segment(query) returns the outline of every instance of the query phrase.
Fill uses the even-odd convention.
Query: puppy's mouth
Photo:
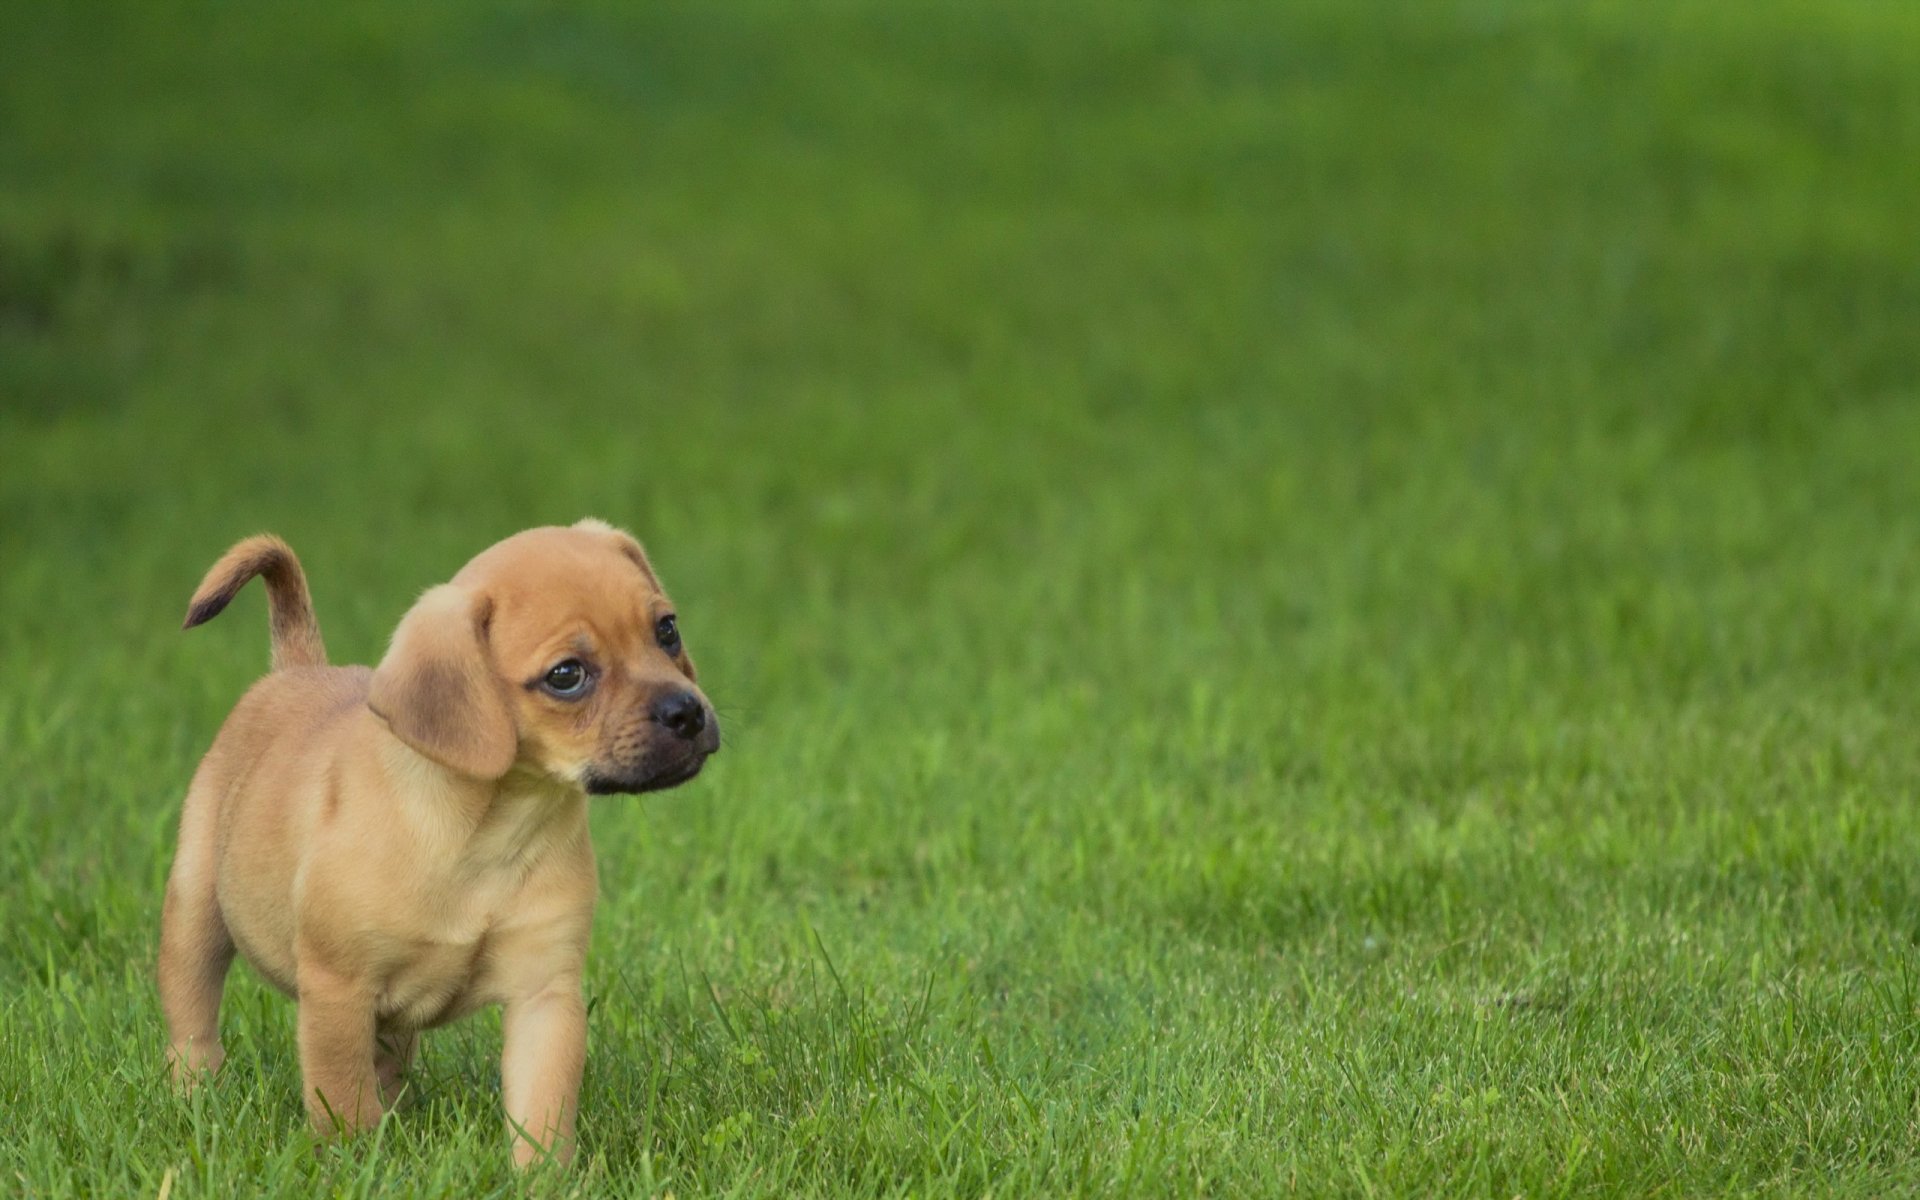
[[[708,756],[701,754],[663,765],[656,769],[623,773],[607,772],[598,767],[589,767],[582,780],[586,793],[594,795],[639,794],[670,789],[691,780],[700,773]]]

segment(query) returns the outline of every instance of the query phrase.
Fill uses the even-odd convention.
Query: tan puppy
[[[158,978],[176,1077],[189,1084],[224,1061],[216,1023],[225,976],[236,950],[298,1003],[298,1040],[306,1103],[317,1131],[356,1130],[378,1121],[412,1058],[419,1032],[492,1004],[504,1004],[503,1096],[517,1164],[547,1153],[570,1159],[586,1032],[581,977],[597,884],[587,820],[587,794],[648,792],[690,780],[719,745],[718,725],[678,634],[672,607],[638,543],[624,532],[591,520],[520,533],[486,550],[405,614],[379,667],[329,667],[301,568],[286,544],[268,535],[241,541],[213,567],[193,597],[187,628],[213,618],[252,576],[264,576],[270,598],[273,670],[241,698],[197,770],[184,803],[177,852],[165,898]]]

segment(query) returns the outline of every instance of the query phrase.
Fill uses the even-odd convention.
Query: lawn
[[[0,30],[0,1195],[480,1195],[903,1196],[1899,1194],[1920,1187],[1920,8],[1890,0],[1695,2],[833,3],[1,6]],[[190,634],[177,626],[200,573],[237,537],[268,528],[301,552],[335,660],[370,662],[413,596],[510,531],[595,514],[647,542],[727,730],[727,752],[684,790],[595,802],[601,878],[579,1163],[518,1180],[499,1119],[497,1016],[431,1034],[413,1102],[361,1142],[315,1147],[303,1130],[291,1004],[239,969],[227,993],[225,1073],[189,1103],[168,1093],[152,963],[180,796],[226,709],[268,661],[261,594]]]

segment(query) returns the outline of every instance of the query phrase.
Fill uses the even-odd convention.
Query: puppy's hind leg
[[[177,863],[164,900],[158,971],[159,991],[169,1030],[168,1055],[175,1081],[191,1089],[202,1071],[217,1072],[225,1059],[219,1037],[218,1016],[226,976],[236,950],[214,896],[211,877],[183,880]]]

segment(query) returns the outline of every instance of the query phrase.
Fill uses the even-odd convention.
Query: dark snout
[[[707,759],[721,747],[718,720],[699,693],[688,689],[676,689],[655,697],[645,711],[645,724],[652,733],[638,740],[644,747],[636,762],[597,764],[589,769],[585,779],[586,790],[594,794],[637,793],[668,789],[696,777]]]
[[[711,719],[704,703],[698,695],[690,691],[679,691],[660,698],[652,705],[651,716],[655,722],[680,738],[692,742],[706,754],[718,749],[718,722]]]

